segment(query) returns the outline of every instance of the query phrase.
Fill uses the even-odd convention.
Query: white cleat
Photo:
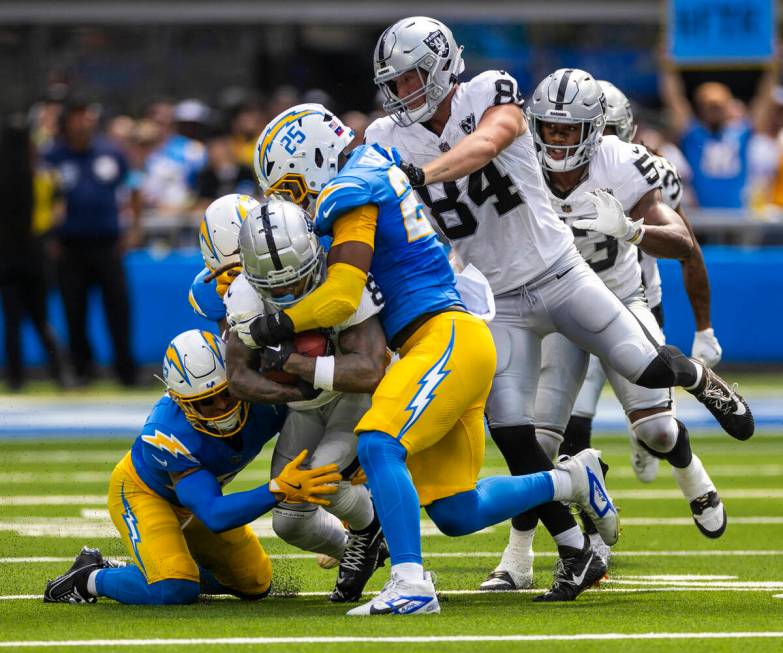
[[[653,481],[657,478],[660,464],[660,460],[654,456],[641,445],[635,435],[631,434],[630,440],[631,450],[631,466],[638,480],[644,483],[649,483]]]
[[[588,536],[591,547],[595,553],[599,556],[606,566],[608,567],[611,556],[611,547],[605,543],[599,533],[590,533]]]
[[[699,531],[707,537],[715,539],[723,534],[727,525],[727,515],[716,489],[698,456],[693,453],[691,462],[687,467],[683,468],[672,467],[672,474],[689,504],[694,521]]]
[[[350,610],[346,614],[350,616],[395,615],[419,615],[440,613],[440,607],[430,572],[425,572],[424,577],[421,581],[413,581],[403,579],[393,573],[390,581],[386,583],[380,594],[368,602]]]
[[[602,464],[599,457],[601,453],[594,449],[588,448],[569,458],[565,458],[557,464],[557,469],[568,472],[572,482],[572,495],[570,502],[575,503],[581,507],[592,520],[602,539],[606,544],[611,546],[617,542],[619,535],[619,520],[616,509],[606,489]]]
[[[479,589],[483,591],[509,591],[532,588],[533,584],[533,566],[534,554],[532,548],[521,551],[511,545],[507,545],[500,562],[493,572],[491,572],[485,581],[481,583]]]

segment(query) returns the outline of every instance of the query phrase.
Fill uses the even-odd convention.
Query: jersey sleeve
[[[365,144],[376,144],[385,147],[390,147],[394,145],[393,138],[394,124],[391,118],[387,117],[382,117],[372,122],[365,131]]]
[[[205,277],[210,273],[210,269],[204,268],[194,279],[190,289],[188,299],[191,306],[198,315],[206,319],[214,322],[218,322],[226,317],[226,308],[222,298],[217,294],[216,283],[214,279],[208,283],[204,281]]]
[[[502,70],[491,70],[482,73],[472,79],[468,86],[469,100],[477,123],[485,111],[492,107],[505,104],[511,104],[521,107],[524,103],[524,99],[519,89],[518,84],[514,77]]]
[[[349,210],[372,203],[373,193],[371,185],[368,180],[357,176],[341,176],[329,183],[322,191],[317,201],[315,222],[316,232],[320,235],[326,235],[331,234],[334,221]]]
[[[676,210],[679,206],[681,202],[683,193],[683,182],[675,165],[662,156],[655,156],[656,162],[661,178],[661,189],[664,201],[669,207]]]
[[[385,303],[380,289],[371,274],[368,273],[367,281],[363,290],[359,306],[357,310],[349,319],[337,326],[337,330],[343,330],[361,323],[373,316],[378,314],[383,308]]]
[[[171,473],[177,473],[201,467],[201,463],[196,455],[197,446],[185,436],[179,437],[171,432],[165,426],[152,423],[145,425],[144,431],[140,436],[142,443],[142,454],[144,461],[150,468]]]
[[[655,157],[642,145],[625,143],[614,137],[607,138],[614,146],[615,150],[610,158],[611,164],[611,169],[615,170],[617,175],[612,185],[616,196],[629,211],[646,194],[651,190],[660,189],[662,185],[662,178]]]

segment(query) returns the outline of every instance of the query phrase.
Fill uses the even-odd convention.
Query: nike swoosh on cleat
[[[581,574],[577,575],[572,574],[572,580],[575,584],[577,586],[581,585],[584,580],[589,568],[589,566],[593,559],[593,554],[591,553],[590,557],[585,565]]]

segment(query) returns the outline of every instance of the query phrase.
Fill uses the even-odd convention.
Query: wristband
[[[329,391],[333,390],[335,363],[335,356],[316,356],[313,387],[317,389],[323,389]]]

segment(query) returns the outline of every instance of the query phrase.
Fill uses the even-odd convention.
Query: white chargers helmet
[[[254,159],[254,167],[259,184],[265,195],[274,195],[293,202],[307,210],[324,186],[337,174],[339,167],[339,156],[353,140],[355,133],[330,111],[320,104],[300,104],[281,113],[266,126],[258,139]]]
[[[212,202],[207,208],[201,221],[199,232],[199,244],[204,262],[207,267],[214,271],[229,264],[240,265],[238,246],[239,229],[250,211],[260,205],[255,199],[247,195],[230,194],[221,197]]]
[[[243,427],[249,415],[249,404],[244,401],[234,401],[226,411],[220,414],[207,416],[201,412],[213,397],[228,390],[225,362],[225,345],[219,336],[207,331],[193,329],[184,332],[175,337],[168,346],[163,360],[162,373],[168,394],[183,411],[190,424],[198,431],[217,437],[231,437]]]
[[[268,304],[281,309],[292,305],[314,290],[321,282],[324,258],[322,248],[314,230],[311,219],[301,207],[291,202],[274,198],[249,214],[240,231],[239,242],[244,276],[250,284]]]
[[[558,69],[543,80],[536,88],[530,100],[526,111],[542,168],[551,171],[565,171],[574,169],[588,162],[600,140],[605,124],[605,99],[600,86],[588,72],[577,69]],[[581,125],[580,141],[574,145],[551,145],[544,142],[541,129],[543,123],[568,123]],[[565,154],[562,159],[550,156],[558,150]]]
[[[451,31],[444,23],[431,18],[419,16],[402,19],[387,28],[379,38],[374,53],[374,82],[385,96],[383,108],[398,125],[405,126],[430,120],[465,68],[462,58],[462,47],[457,45]],[[418,71],[422,83],[421,88],[405,97],[399,97],[394,79],[401,74],[414,69]],[[420,106],[413,107],[423,98]]]
[[[637,130],[630,101],[625,94],[612,83],[604,80],[599,80],[598,83],[603,91],[606,101],[606,127],[613,127],[616,135],[619,139],[625,142],[632,142]]]

